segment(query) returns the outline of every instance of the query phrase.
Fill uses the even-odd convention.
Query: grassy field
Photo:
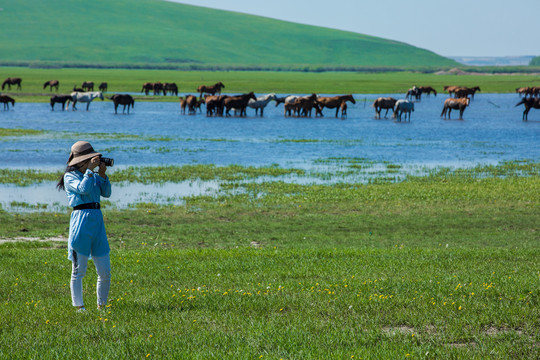
[[[274,92],[284,94],[310,93],[329,94],[405,93],[413,85],[433,86],[440,93],[445,85],[480,86],[482,93],[513,93],[517,87],[540,85],[540,80],[537,75],[531,74],[509,75],[442,75],[408,72],[377,73],[329,72],[319,73],[297,72],[246,72],[236,71],[218,72],[196,71],[148,70],[96,69],[38,69],[18,67],[0,67],[0,79],[11,77],[19,77],[23,79],[21,92],[13,88],[10,92],[6,88],[2,93],[11,95],[19,102],[48,101],[53,92],[43,89],[43,82],[53,79],[60,80],[59,93],[70,93],[75,85],[80,86],[83,81],[94,81],[97,85],[104,81],[109,83],[109,92],[140,92],[144,82],[175,82],[182,93],[195,93],[198,86],[202,84],[211,85],[221,80],[226,86],[224,93],[239,93],[253,91],[258,94]],[[136,98],[152,101],[176,101],[176,97],[166,96],[146,96],[142,93]]]
[[[456,62],[438,55],[430,51],[399,42],[361,34],[287,22],[263,17],[155,0],[139,0],[135,3],[129,0],[95,0],[89,3],[53,1],[45,3],[39,0],[21,0],[4,5],[0,14],[0,32],[7,34],[0,39],[3,62],[29,62],[33,64],[50,64],[113,65],[122,64],[151,66],[156,65],[182,66],[189,65],[247,65],[284,67],[319,65],[328,67],[335,66],[415,66],[456,66]]]
[[[90,271],[84,283],[88,314],[76,314],[71,307],[69,291],[70,262],[66,258],[66,243],[46,239],[67,236],[69,213],[44,212],[19,214],[0,211],[0,238],[39,237],[45,242],[11,242],[0,244],[0,358],[187,358],[298,359],[311,358],[384,359],[407,358],[506,358],[537,359],[540,355],[540,238],[539,233],[540,179],[534,171],[538,165],[507,165],[474,172],[444,172],[391,184],[296,185],[277,182],[247,185],[244,192],[216,197],[188,197],[184,206],[161,206],[145,203],[132,210],[103,210],[112,250],[113,279],[109,308],[101,313],[95,309],[95,271]],[[523,176],[522,169],[532,169],[531,176]]]

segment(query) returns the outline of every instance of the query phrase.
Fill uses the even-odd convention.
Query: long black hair
[[[86,161],[84,161],[75,165],[70,166],[68,165],[65,170],[63,174],[60,177],[56,185],[57,190],[60,191],[64,191],[65,189],[64,175],[69,172],[80,170],[80,168],[84,166],[85,163],[89,162],[90,159]]]

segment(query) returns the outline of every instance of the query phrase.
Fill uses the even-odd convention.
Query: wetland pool
[[[137,102],[130,115],[114,114],[113,102],[96,100],[90,106],[89,112],[81,103],[78,111],[51,111],[48,103],[17,103],[13,110],[0,111],[0,128],[11,129],[17,128],[43,131],[33,135],[0,137],[0,168],[21,169],[62,170],[69,154],[70,147],[76,140],[89,140],[96,150],[116,160],[114,169],[130,166],[178,166],[200,164],[256,166],[275,166],[333,173],[339,169],[339,163],[351,159],[360,159],[383,167],[387,164],[398,164],[403,172],[441,167],[460,168],[526,159],[537,162],[540,158],[540,111],[531,109],[528,122],[521,121],[524,107],[514,107],[520,98],[515,94],[478,94],[464,113],[464,120],[457,120],[459,114],[453,111],[451,120],[442,120],[440,115],[446,95],[426,97],[416,104],[410,122],[396,122],[390,117],[378,120],[374,118],[373,100],[380,96],[403,98],[403,94],[355,94],[356,104],[349,104],[347,118],[336,118],[334,110],[324,109],[325,117],[297,118],[283,116],[283,105],[276,107],[272,101],[266,109],[263,117],[255,116],[255,110],[248,108],[246,117],[207,117],[203,106],[203,112],[193,115],[181,114],[178,102]],[[186,196],[219,192],[219,183],[193,182],[177,185],[149,185],[143,189],[137,184],[123,184],[120,196],[136,199],[138,194],[152,194],[140,201],[166,202]],[[2,186],[0,202],[5,210],[12,201],[30,202],[33,187],[38,192],[46,191],[43,184],[31,187]],[[345,181],[362,182],[366,178],[358,177],[334,179],[330,175],[328,182]],[[303,178],[288,178],[287,181],[307,183],[310,177]],[[18,193],[20,200],[9,200],[6,193]],[[65,201],[47,198],[47,204]]]

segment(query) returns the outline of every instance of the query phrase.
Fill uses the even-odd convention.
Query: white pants
[[[71,293],[73,306],[79,307],[84,306],[83,297],[82,280],[86,274],[89,257],[77,253],[73,250],[72,270],[71,281]],[[108,255],[97,257],[93,256],[92,259],[95,265],[98,276],[97,283],[97,302],[98,306],[106,305],[108,297],[110,286],[111,273],[110,256]]]

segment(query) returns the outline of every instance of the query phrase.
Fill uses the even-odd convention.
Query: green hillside
[[[0,64],[13,64],[27,62],[40,64],[53,63],[111,66],[124,64],[148,66],[178,65],[263,66],[387,67],[435,67],[456,66],[455,62],[429,51],[398,42],[360,34],[292,23],[261,17],[168,2],[161,0],[94,0],[90,1],[70,0],[16,0],[2,3],[0,14]]]
[[[529,66],[540,66],[540,56],[538,56],[534,58],[530,61]]]

